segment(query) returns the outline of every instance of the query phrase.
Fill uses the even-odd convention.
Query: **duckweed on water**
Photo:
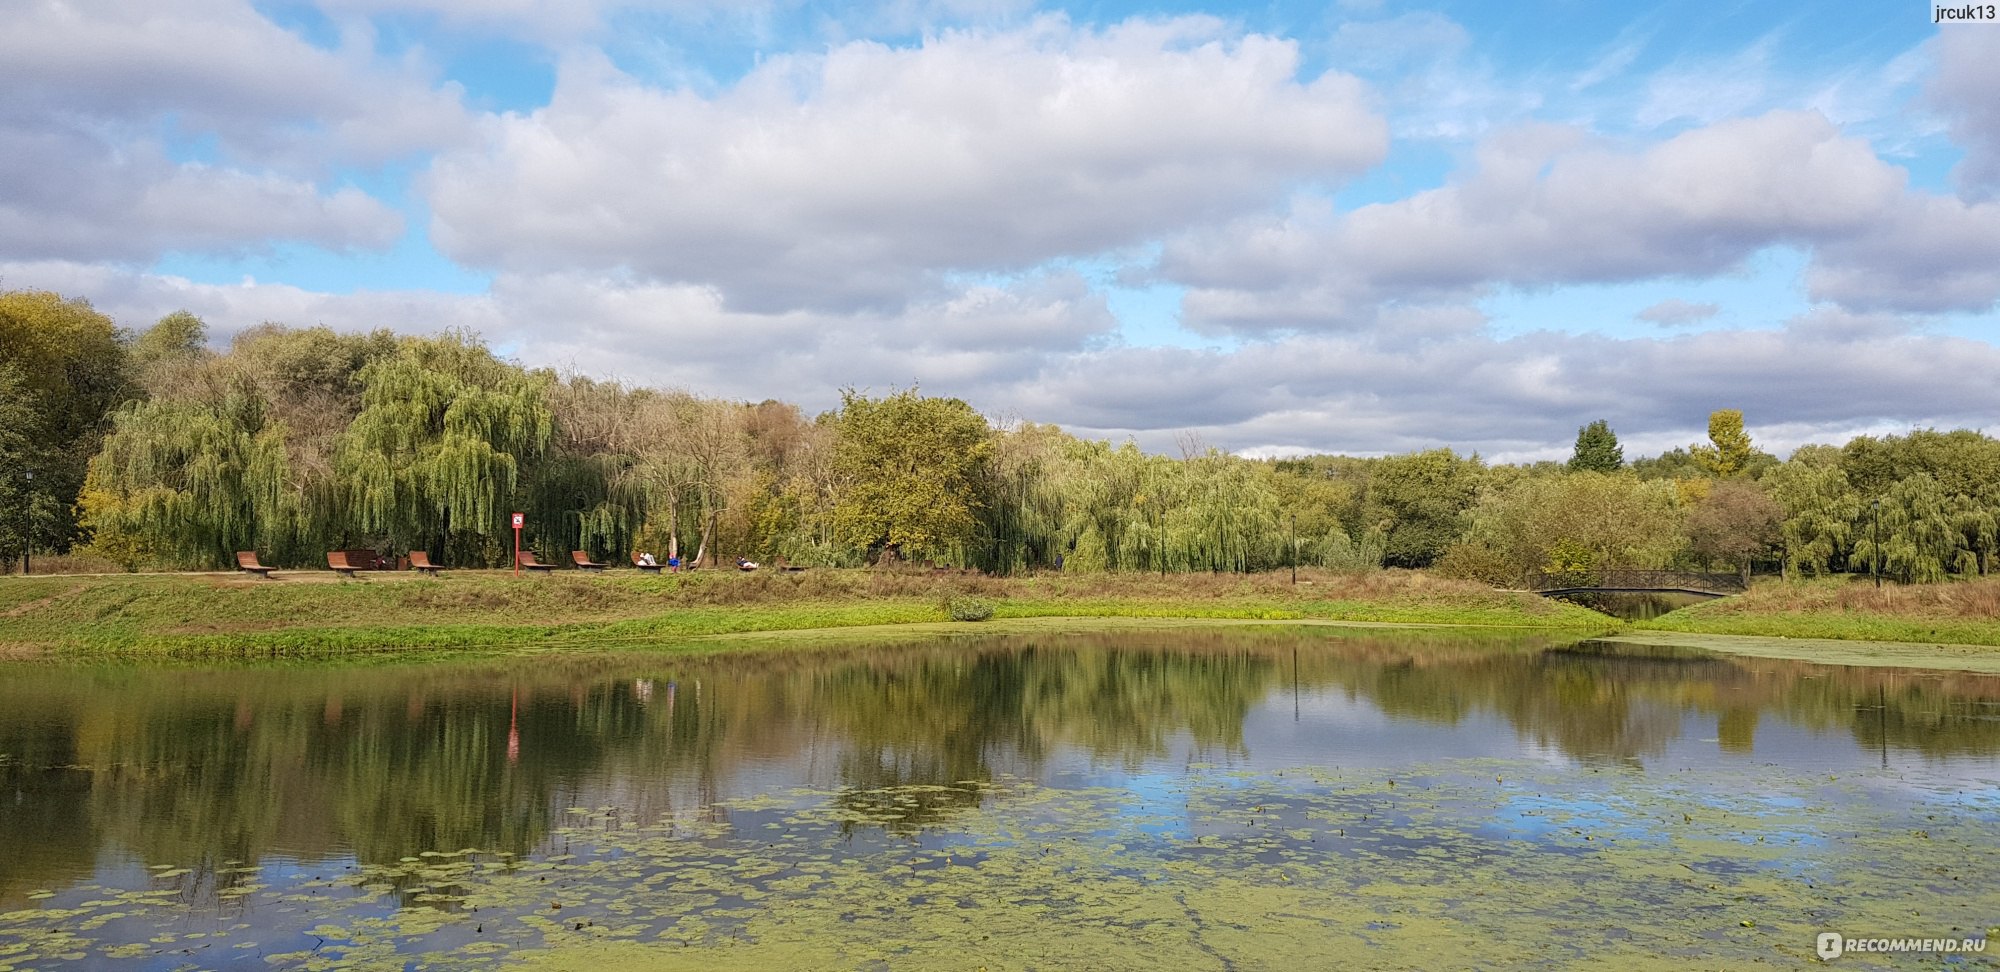
[[[195,894],[205,869],[167,868],[149,889],[70,888],[38,907],[0,914],[0,971],[35,968],[584,969],[976,968],[1221,969],[1470,967],[1575,968],[1732,967],[1809,959],[1815,933],[1977,935],[2000,916],[2000,888],[1988,874],[2000,797],[1994,790],[1913,793],[1892,775],[1802,776],[1775,770],[1655,774],[1620,768],[1562,770],[1514,761],[1455,761],[1392,771],[1197,769],[1147,788],[1063,789],[1010,780],[833,792],[794,790],[716,805],[696,817],[637,824],[613,808],[576,808],[542,854],[524,857],[444,848],[381,865],[266,863],[228,896]],[[1849,956],[1842,963],[1869,969],[1871,956]],[[1962,967],[1991,967],[1991,952]]]

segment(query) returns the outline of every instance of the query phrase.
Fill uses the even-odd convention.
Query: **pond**
[[[718,654],[557,655],[364,668],[0,668],[0,969],[805,968],[1714,968],[1811,958],[1817,933],[1976,938],[2000,920],[2000,677],[1904,669],[1847,668],[1526,634],[1280,627],[1179,628],[982,636]],[[1912,955],[1848,955],[1853,967],[1912,967]],[[2000,954],[1945,956],[1956,967],[1990,967]]]

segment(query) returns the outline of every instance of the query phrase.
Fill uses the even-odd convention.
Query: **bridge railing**
[[[1652,570],[1603,569],[1599,570],[1531,574],[1526,580],[1526,589],[1538,591],[1584,589],[1665,590],[1691,590],[1721,592],[1742,592],[1746,586],[1740,574],[1723,572],[1703,572]]]

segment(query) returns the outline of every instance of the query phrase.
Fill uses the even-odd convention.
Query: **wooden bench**
[[[422,572],[434,577],[438,575],[440,568],[429,560],[427,551],[413,550],[408,553],[408,560],[412,569]]]
[[[571,553],[572,561],[577,569],[594,572],[601,572],[606,568],[607,564],[595,561],[590,558],[586,551],[576,550]]]
[[[540,572],[550,572],[555,569],[555,565],[540,561],[532,551],[522,550],[520,554],[519,566],[523,569]]]
[[[784,556],[775,557],[772,563],[773,568],[785,572],[799,572],[808,569],[804,566],[791,564]]]
[[[658,563],[649,564],[641,562],[639,553],[634,553],[631,559],[634,567],[644,572],[656,573],[660,573],[666,565]]]
[[[256,551],[239,551],[234,554],[240,570],[264,578],[269,578],[274,568],[261,565]]]
[[[329,568],[351,578],[357,576],[356,571],[377,569],[376,559],[373,551],[357,551],[344,550],[328,552],[327,557]]]

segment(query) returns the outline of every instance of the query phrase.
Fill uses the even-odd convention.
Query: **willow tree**
[[[975,536],[983,500],[979,493],[993,449],[991,431],[984,418],[961,399],[922,397],[913,388],[876,400],[851,390],[844,391],[839,420],[840,438],[833,462],[845,485],[834,514],[841,539],[854,546],[899,557],[912,552],[964,557]]]
[[[1928,473],[1919,473],[1902,479],[1868,510],[1854,548],[1857,565],[1879,565],[1886,574],[1917,583],[1941,581],[1951,572],[1976,573],[1979,561],[1958,521],[1959,505]]]
[[[435,555],[482,560],[499,555],[507,517],[522,479],[523,465],[542,459],[554,431],[546,393],[554,377],[544,372],[527,372],[494,358],[474,336],[453,333],[436,338],[407,339],[394,356],[373,362],[361,371],[362,408],[341,438],[335,461],[353,541],[386,543],[393,549],[429,548]],[[531,521],[529,542],[543,540],[549,525]]]
[[[1785,512],[1778,527],[1785,573],[1826,574],[1851,547],[1863,504],[1842,466],[1840,450],[1827,446],[1806,446],[1796,450],[1790,459],[1773,469],[1765,478],[1774,498]]]
[[[296,507],[286,489],[288,474],[284,427],[266,422],[261,400],[241,389],[217,404],[182,401],[135,403],[114,416],[113,430],[90,466],[80,503],[85,526],[96,533],[99,547],[131,567],[150,560],[191,567],[229,566],[234,550],[271,549],[293,532]]]
[[[1009,574],[1054,562],[1060,515],[1050,501],[1056,492],[1049,488],[1055,464],[1061,460],[1060,451],[1073,439],[1055,426],[1025,422],[994,435],[993,455],[986,468],[988,479],[980,491],[988,498],[982,512],[983,533],[980,562],[991,572]]]

